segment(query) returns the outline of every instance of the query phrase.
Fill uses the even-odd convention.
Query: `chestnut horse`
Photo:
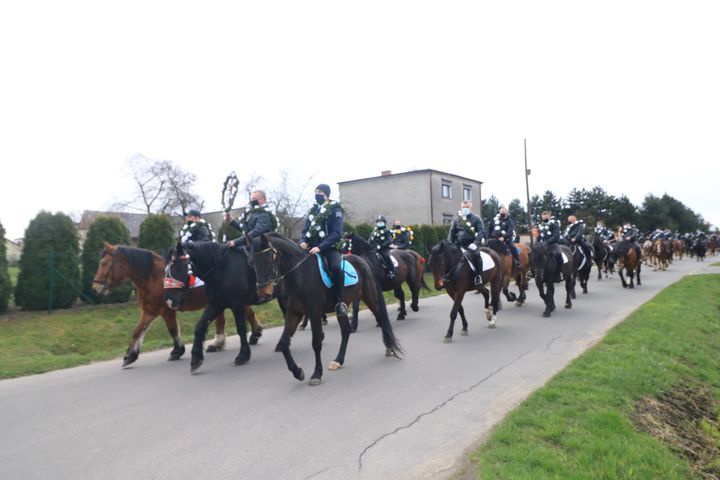
[[[503,286],[503,293],[509,302],[515,302],[517,306],[522,306],[526,299],[526,292],[528,289],[528,273],[530,268],[529,249],[527,245],[517,243],[513,245],[518,251],[519,268],[513,268],[512,256],[508,250],[506,244],[496,239],[490,239],[488,242],[488,247],[496,252],[500,256],[504,279]],[[519,296],[516,296],[514,292],[509,291],[510,282],[514,279],[519,291]]]
[[[621,281],[624,288],[634,288],[634,275],[637,274],[637,283],[639,287],[641,283],[640,275],[642,263],[641,259],[638,259],[636,250],[630,242],[626,240],[623,240],[617,243],[612,253],[612,257],[618,264],[618,270]],[[629,284],[627,283],[623,274],[623,269],[625,270],[630,280]]]
[[[496,314],[501,309],[500,294],[503,288],[504,282],[500,256],[493,250],[483,247],[479,250],[490,256],[494,265],[489,269],[482,272],[483,286],[476,286],[472,283],[475,272],[471,269],[466,252],[447,240],[443,240],[432,248],[429,257],[429,264],[434,278],[435,288],[439,290],[446,289],[448,294],[453,300],[453,306],[450,313],[450,324],[444,339],[446,343],[452,342],[455,321],[459,312],[462,323],[461,335],[468,335],[468,325],[462,304],[465,293],[469,291],[478,291],[483,294],[485,301],[485,313],[491,329],[496,327]],[[486,283],[490,283],[490,291],[485,287]]]
[[[343,253],[351,253],[361,256],[371,267],[380,286],[383,291],[393,291],[395,296],[399,301],[399,311],[396,320],[405,320],[407,313],[405,303],[405,294],[403,288],[403,283],[408,283],[412,298],[410,307],[416,313],[419,309],[419,293],[421,288],[428,289],[423,277],[425,259],[419,254],[411,250],[391,250],[390,255],[398,261],[395,278],[391,280],[387,276],[384,268],[378,255],[368,241],[353,232],[345,235],[345,247]],[[351,321],[351,331],[356,332],[358,324],[359,298],[353,301],[353,313]]]
[[[160,315],[163,319],[174,344],[169,360],[177,360],[184,354],[185,350],[176,317],[176,311],[167,306],[164,297],[163,281],[165,274],[165,263],[163,258],[151,251],[137,248],[113,245],[104,241],[104,248],[101,253],[98,269],[93,280],[93,291],[99,295],[107,295],[110,289],[130,280],[135,288],[141,313],[140,318],[135,328],[123,362],[124,368],[136,361],[139,355],[145,333],[153,320]],[[192,290],[182,311],[192,311],[204,308],[207,303],[204,288],[200,287]],[[221,313],[216,320],[216,336],[214,341],[208,348],[208,352],[223,350],[225,342],[225,317]],[[248,321],[252,323],[253,336],[252,343],[257,343],[257,339],[262,335],[262,328],[251,309],[247,313]]]

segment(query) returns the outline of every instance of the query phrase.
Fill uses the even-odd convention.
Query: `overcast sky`
[[[330,183],[378,175],[382,169],[400,172],[415,168],[434,168],[484,181],[483,196],[494,194],[506,205],[513,197],[524,198],[523,139],[527,137],[531,195],[549,189],[564,197],[571,189],[600,185],[613,195],[625,194],[638,206],[647,193],[670,194],[718,226],[720,219],[718,143],[720,128],[720,2],[656,2],[556,2],[292,1],[174,2],[24,1],[0,3],[0,158],[3,166],[0,218],[9,238],[21,237],[30,220],[42,209],[78,215],[83,209],[103,209],[134,192],[124,162],[134,154],[171,161],[198,176],[198,189],[208,211],[220,209],[220,191],[226,175],[234,169],[242,180],[254,172],[273,182],[281,168],[291,169],[295,178]]]

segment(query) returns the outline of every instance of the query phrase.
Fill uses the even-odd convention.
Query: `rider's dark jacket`
[[[548,243],[549,245],[558,244],[560,241],[560,225],[558,221],[551,217],[547,222],[543,221],[538,226],[538,241],[542,241]]]
[[[471,211],[467,216],[463,216],[459,215],[453,222],[448,235],[448,240],[454,244],[465,248],[474,243],[479,247],[485,242],[485,233],[482,220]]]

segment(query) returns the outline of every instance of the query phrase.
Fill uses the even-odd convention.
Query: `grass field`
[[[605,339],[573,362],[508,416],[493,432],[487,442],[471,456],[472,472],[465,472],[465,476],[484,479],[658,479],[720,478],[720,425],[717,417],[720,409],[720,274],[687,277],[666,289],[611,331]]]
[[[65,310],[56,310],[50,316],[45,312],[13,312],[0,316],[0,378],[8,378],[60,369],[123,356],[139,316],[139,308],[133,303],[123,304],[91,306],[81,306]],[[173,347],[163,320],[159,318],[152,323],[145,336],[142,351]],[[283,319],[276,301],[252,308],[265,327],[282,325]],[[178,319],[185,343],[191,342],[194,326],[201,312],[178,312]],[[433,296],[445,292],[437,292],[432,287],[432,276],[426,273],[426,281],[432,290],[421,291],[421,297]],[[227,335],[236,335],[232,314],[228,312]],[[385,297],[388,304],[397,302],[390,292],[386,292]],[[391,321],[395,318],[395,309],[389,309]],[[208,338],[214,336],[214,326],[210,326]],[[409,292],[405,286],[409,314]]]

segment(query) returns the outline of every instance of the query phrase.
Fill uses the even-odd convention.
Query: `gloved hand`
[[[468,246],[468,249],[472,251],[476,251],[478,247],[477,246],[475,243],[473,243]]]

